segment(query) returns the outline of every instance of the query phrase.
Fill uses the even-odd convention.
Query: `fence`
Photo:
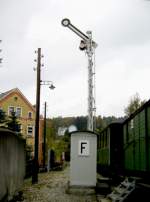
[[[25,142],[16,135],[12,131],[5,129],[0,128],[0,133],[0,201],[3,201],[4,198],[7,198],[7,200],[10,200],[20,187],[22,184],[24,179],[25,173]]]

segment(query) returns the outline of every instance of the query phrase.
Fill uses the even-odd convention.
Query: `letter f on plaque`
[[[87,140],[80,140],[78,146],[78,154],[81,156],[88,156],[89,154],[89,141]]]

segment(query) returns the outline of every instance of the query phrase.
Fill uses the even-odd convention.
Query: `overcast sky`
[[[88,75],[87,68],[87,58],[84,52],[79,50],[80,38],[70,30],[61,25],[62,18],[69,18],[72,24],[79,28],[84,34],[88,30],[92,31],[94,41],[98,43],[96,50],[96,114],[103,116],[115,116],[119,117],[124,115],[124,109],[127,105],[129,100],[137,91],[142,99],[150,100],[150,1],[146,0],[48,0],[0,0],[0,39],[3,41],[0,44],[1,51],[0,56],[3,57],[3,62],[0,68],[0,92],[4,92],[13,88],[18,87],[31,103],[35,105],[36,89],[36,72],[32,69],[37,66],[34,60],[38,56],[33,52],[40,47],[44,56],[41,63],[45,63],[41,70],[42,80],[48,80],[52,81],[56,87],[55,90],[49,90],[48,86],[41,86],[41,113],[43,113],[43,104],[47,100],[48,108],[48,117],[65,116],[72,116],[87,115],[87,91],[88,87],[87,80]]]

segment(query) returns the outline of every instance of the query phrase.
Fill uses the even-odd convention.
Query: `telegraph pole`
[[[37,73],[36,90],[36,108],[35,125],[35,137],[34,154],[32,174],[32,184],[38,183],[38,174],[39,170],[38,157],[39,139],[39,129],[40,113],[40,86],[43,85],[49,85],[49,88],[53,90],[55,87],[52,82],[53,81],[42,81],[41,78],[41,67],[43,64],[41,65],[41,57],[42,59],[43,55],[41,55],[41,48],[39,48],[37,49],[39,50],[34,52],[37,53],[37,59],[35,60],[37,63],[37,69],[36,67]]]
[[[46,143],[46,111],[47,105],[45,101],[44,108],[44,132],[43,137],[44,135],[43,140],[43,168],[45,168],[45,157]]]
[[[33,185],[35,183],[38,183],[38,173],[39,169],[38,158],[38,154],[39,138],[39,125],[40,109],[40,90],[41,74],[41,48],[38,48],[37,55],[37,79],[36,86],[37,84],[36,89],[36,109],[35,126],[35,138],[34,153],[33,166],[32,181]]]

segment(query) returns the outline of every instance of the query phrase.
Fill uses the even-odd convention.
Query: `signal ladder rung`
[[[135,188],[135,180],[129,181],[128,177],[127,179],[124,180],[118,187],[114,188],[114,189],[108,196],[107,194],[107,198],[111,199],[112,202],[123,202]]]

